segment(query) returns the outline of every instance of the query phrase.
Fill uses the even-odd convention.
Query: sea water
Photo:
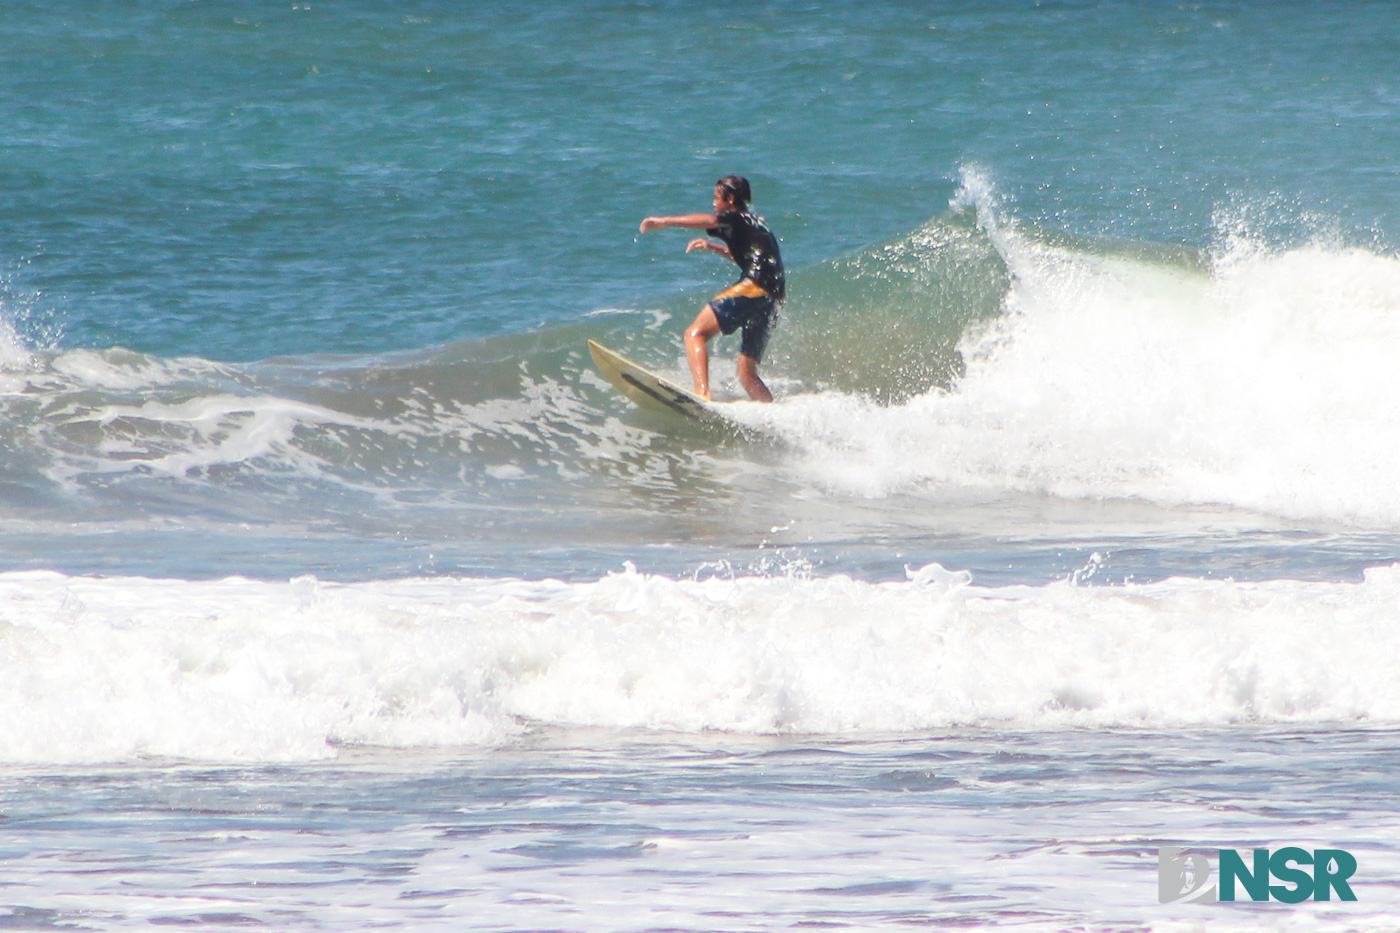
[[[1035,929],[1391,929],[1400,923],[1400,781],[1400,257],[1400,91],[1391,66],[1400,13],[1385,3],[386,4],[79,0],[6,6],[0,63],[0,926],[9,929],[242,929],[725,930],[955,926]],[[636,232],[642,216],[705,211],[715,177],[745,173],[788,262],[789,297],[762,369],[779,402],[733,406],[733,430],[693,426],[631,407],[590,366],[590,337],[683,381],[682,329],[734,271],[718,258],[684,254],[685,234]],[[1158,849],[1344,849],[1357,857],[1356,902],[1158,904]],[[736,399],[733,337],[712,346],[717,394]]]

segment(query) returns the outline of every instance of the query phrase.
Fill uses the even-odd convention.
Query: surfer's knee
[[[719,332],[718,322],[712,307],[707,303],[687,330],[685,334],[687,340],[698,340],[706,342]]]

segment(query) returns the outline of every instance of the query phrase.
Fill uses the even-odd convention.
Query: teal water
[[[871,930],[931,921],[1038,929],[1179,929],[1202,918],[1155,904],[1158,845],[1353,847],[1366,873],[1361,904],[1266,915],[1301,929],[1393,927],[1388,763],[1395,756],[1400,423],[1400,80],[1392,67],[1400,11],[1388,3],[621,3],[123,2],[9,3],[0,28],[0,705],[0,927],[113,929],[177,922],[216,928],[775,929],[813,922]],[[596,375],[583,348],[593,338],[682,380],[681,330],[733,271],[673,233],[637,235],[642,216],[706,210],[716,176],[745,173],[789,266],[789,298],[763,367],[778,404],[734,407],[735,431],[697,429],[634,409]],[[1326,764],[1311,811],[1290,793],[1290,774]],[[714,345],[716,391],[734,398],[732,338]],[[1259,914],[1217,908],[1212,924],[1257,928]],[[724,905],[733,883],[753,897],[741,912]]]
[[[702,202],[710,176],[738,168],[754,176],[760,207],[782,233],[790,265],[802,269],[893,239],[943,211],[963,164],[985,166],[1024,221],[1077,234],[1201,248],[1217,237],[1219,211],[1257,212],[1263,228],[1310,236],[1312,220],[1387,242],[1395,237],[1393,88],[1386,74],[1395,10],[1379,4],[1214,4],[1140,7],[1134,4],[855,4],[753,11],[748,5],[492,5],[481,9],[429,3],[386,9],[377,4],[134,3],[115,6],[16,4],[7,15],[1,104],[6,130],[0,251],[11,268],[11,304],[38,290],[32,308],[72,346],[121,346],[162,355],[248,361],[286,354],[365,353],[421,347],[566,321],[602,307],[644,307],[711,284],[718,273],[655,242],[631,242],[640,215]]]
[[[305,570],[348,577],[455,570],[599,574],[641,549],[674,544],[664,531],[631,534],[633,506],[576,506],[580,450],[618,443],[606,425],[627,408],[583,378],[582,340],[603,338],[663,369],[675,364],[676,331],[728,273],[719,262],[684,255],[676,237],[635,235],[646,213],[702,209],[712,176],[747,171],[793,270],[793,297],[769,369],[790,393],[824,389],[894,405],[957,384],[973,326],[998,316],[1054,274],[1040,250],[1063,247],[1077,262],[1136,261],[1131,302],[1153,302],[1157,269],[1207,275],[1213,261],[1252,250],[1286,263],[1309,243],[1333,249],[1316,313],[1331,320],[1347,313],[1346,247],[1386,257],[1392,240],[1383,35],[1389,7],[1307,5],[1301,19],[1250,4],[1142,9],[1133,4],[923,5],[692,9],[684,5],[499,7],[141,3],[118,7],[18,6],[6,37],[0,252],[13,372],[4,430],[16,448],[3,513],[23,524],[5,546],[19,566],[204,576],[235,570],[273,578]],[[868,462],[852,497],[826,498],[815,539],[837,543],[801,554],[832,568],[873,566],[861,542],[920,541],[949,524],[941,508],[880,507],[889,492],[924,494],[888,463]],[[641,510],[667,523],[673,507],[733,499],[708,460],[711,438],[682,442],[680,469],[695,485],[642,484]],[[1064,558],[1021,562],[1032,580],[1068,574],[1119,533],[1091,516],[1022,543]],[[670,573],[743,556],[785,517],[767,512],[661,566]],[[495,501],[556,517],[486,548],[462,533],[461,506],[495,515]],[[632,481],[676,455],[665,428],[627,415],[649,435],[621,441]],[[787,500],[814,479],[756,454],[760,468],[787,482],[741,491],[735,505]],[[1242,524],[1268,532],[1330,532],[1357,509],[1323,509],[1304,530],[1274,524],[1275,500]],[[1194,489],[1170,504],[1258,508],[1247,496]],[[1027,464],[998,463],[991,489],[1022,493]],[[504,421],[492,413],[469,444],[460,430],[495,400],[520,410]],[[114,522],[154,539],[135,550],[106,547]],[[1053,348],[1069,371],[1100,349],[1082,341]],[[1094,478],[1071,501],[1122,499],[1123,492]],[[1332,575],[1357,572],[1312,550],[1299,559]],[[584,394],[568,403],[529,401],[554,384]],[[1345,548],[1388,557],[1392,544],[1367,538]],[[881,573],[941,549],[906,547]],[[541,475],[522,498],[497,478]],[[166,409],[128,418],[130,403],[158,397]],[[825,412],[832,431],[853,431],[849,413]],[[1163,469],[1156,452],[1136,451],[1141,472]],[[1175,542],[1179,515],[1151,521]],[[581,481],[616,485],[606,465]],[[1276,272],[1258,288],[1287,288],[1287,272]],[[896,459],[926,459],[922,440]],[[1391,526],[1362,515],[1367,534]],[[330,406],[306,422],[304,404]]]

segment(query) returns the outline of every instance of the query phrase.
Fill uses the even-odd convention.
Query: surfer
[[[750,209],[751,192],[749,182],[742,176],[732,175],[719,179],[713,190],[714,213],[645,218],[640,225],[641,233],[673,227],[699,229],[722,241],[718,243],[702,238],[692,239],[685,252],[707,251],[734,261],[741,270],[741,278],[706,304],[685,334],[685,347],[697,394],[710,400],[707,342],[717,335],[743,330],[736,374],[749,396],[756,401],[771,402],[773,397],[757,372],[774,321],[785,294],[785,276],[776,236]]]

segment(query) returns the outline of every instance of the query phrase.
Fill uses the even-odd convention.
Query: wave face
[[[326,757],[345,744],[405,747],[496,744],[543,725],[750,733],[897,733],[958,725],[1034,728],[1358,721],[1385,725],[1400,720],[1400,690],[1393,676],[1400,640],[1392,619],[1400,592],[1400,568],[1375,569],[1360,584],[1175,580],[1123,587],[983,587],[932,564],[890,583],[774,576],[688,582],[626,570],[589,583],[444,578],[340,585],[303,577],[286,583],[71,578],[48,572],[0,574],[0,762],[101,761],[153,756],[211,760],[299,760]]]
[[[421,541],[472,540],[590,547],[611,541],[675,541],[677,521],[711,544],[747,546],[797,523],[815,537],[884,538],[945,526],[951,506],[971,500],[1032,503],[1031,508],[1140,502],[1165,510],[1224,510],[1312,528],[1390,532],[1400,527],[1400,489],[1391,470],[1400,442],[1400,259],[1321,241],[1268,249],[1223,221],[1217,248],[1204,254],[1068,240],[1025,227],[1001,204],[986,177],[969,170],[949,212],[904,238],[798,274],[767,372],[782,401],[771,407],[739,405],[734,417],[757,433],[736,437],[701,432],[635,411],[593,372],[582,347],[593,336],[652,366],[684,379],[678,331],[699,298],[654,311],[600,311],[575,324],[381,357],[285,358],[241,365],[106,349],[41,350],[8,335],[0,345],[0,439],[11,452],[0,475],[0,517],[35,528],[147,529],[168,525],[274,529],[276,534],[391,533]],[[724,342],[714,365],[734,393]]]

